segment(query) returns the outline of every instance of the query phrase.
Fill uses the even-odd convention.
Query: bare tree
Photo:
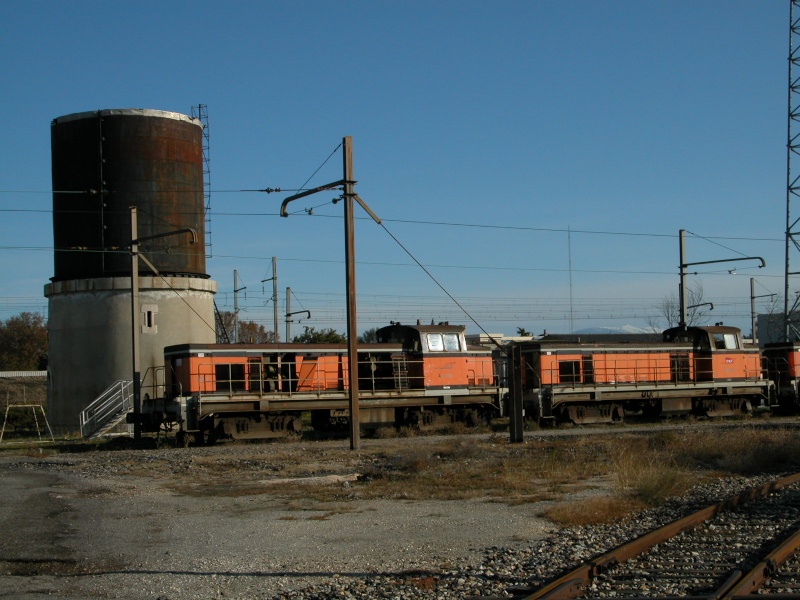
[[[663,298],[655,308],[657,315],[648,318],[648,325],[655,330],[665,329],[679,325],[681,320],[680,307],[680,300],[675,293],[671,293]],[[710,309],[709,303],[703,301],[704,293],[702,283],[699,282],[693,286],[687,286],[686,293],[687,304],[686,309],[687,326],[693,326],[705,324],[708,320]]]
[[[763,343],[776,342],[784,339],[786,324],[784,314],[783,297],[776,295],[769,300],[769,305],[766,310],[757,315],[756,332],[751,332],[751,337],[755,337],[756,333],[759,343]],[[790,339],[800,339],[797,332],[797,324],[800,320],[797,309],[794,306],[790,311],[789,319],[790,331]],[[762,319],[762,314],[767,317]]]

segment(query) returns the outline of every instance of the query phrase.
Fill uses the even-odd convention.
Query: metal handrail
[[[630,359],[620,360],[603,361],[600,365],[594,364],[594,382],[590,384],[585,383],[581,372],[573,373],[573,380],[562,382],[559,364],[542,370],[541,379],[550,382],[542,385],[547,387],[564,386],[572,388],[583,387],[587,385],[597,385],[630,386],[647,385],[658,386],[677,383],[681,381],[672,367],[662,367],[639,364],[647,361],[634,361],[628,366]],[[694,376],[691,381],[704,381],[701,376],[714,374],[713,370],[701,369],[700,364],[706,357],[691,357],[690,362],[691,366],[690,371]],[[762,368],[753,369],[745,365],[743,372],[745,381],[760,381],[764,379]],[[619,366],[618,362],[626,363],[626,366]]]
[[[268,380],[266,368],[260,368],[257,379],[251,379],[246,371],[244,378],[218,379],[215,368],[219,363],[212,361],[199,362],[189,375],[202,388],[208,386],[216,388],[216,392],[233,396],[238,393],[256,392],[263,394]],[[325,369],[325,365],[315,362],[307,364],[307,370],[280,374],[279,378],[285,386],[284,394],[289,397],[297,393],[296,387],[303,386],[302,392],[321,394],[327,392],[344,390],[347,383],[346,376],[331,376],[331,371]],[[467,376],[473,379],[472,387],[492,388],[497,386],[496,376],[493,363],[487,363],[479,358],[467,358],[465,365]],[[400,372],[394,368],[392,373],[380,377],[372,376],[372,392],[379,388],[379,384],[386,382],[390,384],[386,389],[402,390],[408,388],[409,366],[425,364],[423,359],[411,360],[404,358],[401,364],[395,362],[395,368],[400,367]],[[339,387],[331,388],[330,381],[338,381]],[[359,361],[359,366],[370,365],[370,361]],[[236,363],[245,366],[250,363]],[[361,392],[368,391],[362,388]]]
[[[133,405],[133,397],[132,380],[121,380],[112,384],[82,411],[79,416],[80,430],[83,437],[89,437],[111,422],[116,417],[132,409]]]

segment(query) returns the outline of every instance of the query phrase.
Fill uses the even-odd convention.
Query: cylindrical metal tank
[[[190,244],[191,236],[187,233],[142,242],[139,249],[164,276],[207,277],[205,262],[202,127],[200,121],[179,113],[145,109],[112,109],[72,114],[56,118],[51,123],[54,243],[54,282],[90,278],[130,276],[130,255],[127,251],[131,241],[130,207],[137,206],[138,240],[189,227],[196,232],[196,243]]]

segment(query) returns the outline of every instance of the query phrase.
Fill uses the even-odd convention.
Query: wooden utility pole
[[[273,256],[272,259],[272,265],[273,275],[272,279],[273,285],[273,307],[274,329],[274,342],[276,343],[280,342],[279,327],[278,291],[277,258]]]
[[[158,270],[144,255],[139,252],[139,246],[141,242],[187,233],[191,235],[190,243],[194,244],[196,240],[196,231],[190,227],[139,238],[138,233],[138,227],[137,206],[130,206],[131,239],[130,245],[131,261],[131,320],[133,409],[134,441],[139,443],[142,434],[141,411],[141,385],[140,362],[140,330],[139,319],[140,315],[139,280],[138,260],[142,260],[156,276],[160,275]]]
[[[358,202],[377,224],[381,224],[380,220],[359,196],[354,192],[353,160],[352,139],[349,135],[343,138],[343,179],[313,189],[307,190],[287,198],[282,203],[280,213],[282,217],[288,217],[287,206],[290,202],[319,192],[338,188],[342,188],[345,203],[344,216],[345,226],[346,282],[347,308],[348,369],[348,377],[351,449],[360,449],[359,395],[358,380],[357,326],[355,260],[354,209],[354,201]]]
[[[290,318],[291,314],[291,288],[287,286],[286,291],[286,304],[285,327],[286,341],[288,344],[291,340],[291,322]]]
[[[130,206],[131,233],[131,299],[132,379],[134,426],[134,442],[139,443],[142,435],[141,414],[141,392],[140,359],[139,316],[139,292],[138,255],[138,231],[137,206]]]
[[[357,329],[356,290],[355,265],[354,201],[354,188],[352,146],[352,138],[348,136],[343,139],[343,165],[344,199],[345,203],[344,214],[346,247],[345,251],[346,275],[347,323],[349,389],[350,432],[351,449],[360,449],[360,428],[359,405]]]
[[[271,278],[262,280],[262,284],[268,281],[272,281],[273,293],[272,292],[274,326],[273,333],[273,342],[277,343],[280,341],[279,326],[278,294],[277,281],[278,281],[277,270],[277,259],[274,255],[272,258],[272,271],[273,275]]]

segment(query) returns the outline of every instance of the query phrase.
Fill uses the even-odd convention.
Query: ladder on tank
[[[133,388],[131,380],[120,380],[111,385],[80,413],[80,430],[83,437],[89,439],[95,438],[107,433],[122,421],[133,407]]]

